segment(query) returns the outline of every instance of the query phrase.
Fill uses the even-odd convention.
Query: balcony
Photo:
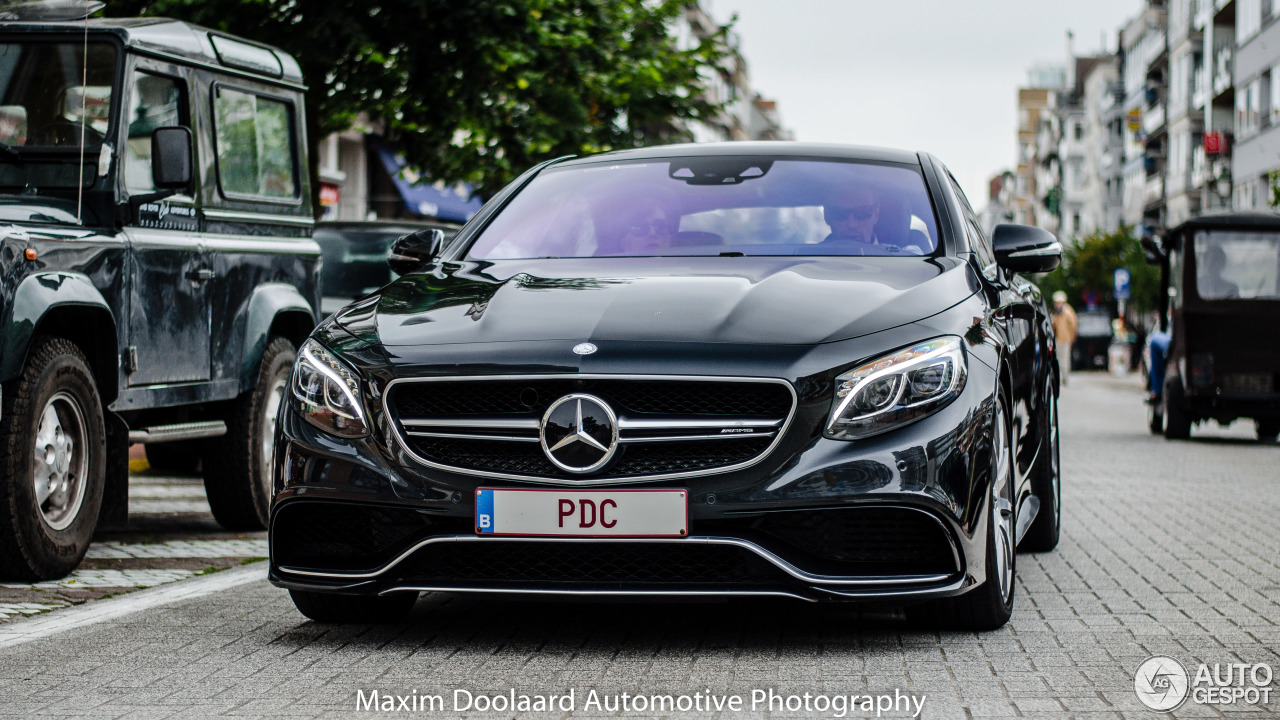
[[[1162,204],[1164,199],[1164,184],[1163,177],[1157,175],[1146,180],[1143,189],[1143,197],[1144,205],[1149,208],[1156,205]]]
[[[1194,71],[1192,81],[1191,106],[1194,108],[1202,108],[1206,107],[1209,101],[1208,82],[1209,77],[1208,68],[1202,65]]]
[[[1145,110],[1143,114],[1143,129],[1146,135],[1150,137],[1162,130],[1165,124],[1165,111],[1163,105],[1156,105]]]
[[[1233,79],[1232,75],[1233,69],[1233,50],[1229,45],[1214,52],[1213,77],[1212,87],[1214,96],[1219,95],[1232,88]]]

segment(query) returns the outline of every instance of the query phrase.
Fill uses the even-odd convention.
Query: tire
[[[1269,421],[1255,420],[1255,427],[1257,439],[1261,442],[1274,443],[1280,436],[1280,421],[1272,420]]]
[[[1040,508],[1019,547],[1030,552],[1047,552],[1057,547],[1060,538],[1061,518],[1061,483],[1060,440],[1058,421],[1057,397],[1050,390],[1046,407],[1046,430],[1044,438],[1046,445],[1042,450],[1030,474],[1031,490],[1040,501]]]
[[[296,355],[294,345],[285,338],[276,337],[269,342],[259,367],[259,376],[254,388],[237,399],[227,422],[227,435],[206,441],[203,456],[204,485],[213,516],[225,529],[237,531],[264,530],[267,526],[271,498],[276,419]]]
[[[992,475],[993,479],[988,510],[988,524],[986,555],[986,578],[982,584],[962,595],[937,599],[907,608],[908,617],[920,624],[939,629],[969,631],[995,630],[1005,625],[1011,617],[1014,597],[1014,575],[1016,567],[1016,554],[1014,547],[1016,520],[1013,504],[1013,457],[1009,418],[1003,393],[996,409],[993,437],[996,458]],[[997,441],[1003,434],[1003,443]],[[1003,454],[1003,463],[998,459]]]
[[[1192,423],[1191,417],[1182,404],[1184,393],[1180,381],[1167,381],[1162,394],[1165,423],[1164,432],[1166,439],[1189,439]]]
[[[7,580],[47,580],[61,578],[77,567],[86,553],[97,524],[103,496],[106,467],[106,434],[101,401],[86,357],[76,345],[62,338],[37,338],[21,376],[5,386],[3,416],[0,425],[0,509],[0,576]]]
[[[195,476],[200,474],[201,460],[201,445],[195,441],[178,441],[147,444],[145,448],[146,458],[151,469],[159,473],[166,473],[185,476]]]
[[[413,608],[418,598],[418,592],[397,592],[381,596],[361,596],[314,592],[298,590],[289,590],[290,595],[298,611],[315,622],[341,624],[371,624],[396,622],[404,618]]]

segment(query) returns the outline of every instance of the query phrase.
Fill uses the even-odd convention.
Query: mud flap
[[[115,413],[108,411],[103,414],[106,427],[106,466],[104,492],[102,504],[97,525],[98,530],[123,528],[128,522],[129,445],[127,424]]]

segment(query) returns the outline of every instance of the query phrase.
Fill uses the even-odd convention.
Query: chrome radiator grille
[[[393,381],[384,392],[384,403],[403,448],[424,465],[493,477],[585,484],[681,477],[738,469],[760,461],[777,442],[793,415],[797,399],[789,383],[774,379],[595,375],[541,375],[516,377],[416,378]],[[586,393],[605,402],[616,414],[616,453],[607,465],[589,474],[568,473],[551,462],[540,439],[543,416],[556,401],[574,393]]]

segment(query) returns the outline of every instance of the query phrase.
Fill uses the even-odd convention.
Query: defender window
[[[143,193],[156,190],[151,173],[151,136],[156,128],[170,126],[186,125],[183,85],[177,79],[138,71],[134,73],[130,100],[124,120],[127,125],[127,138],[124,156],[125,183],[128,190],[134,193]]]
[[[219,181],[225,196],[277,200],[291,199],[297,196],[297,185],[291,105],[283,101],[245,91],[219,86],[214,89],[215,132]]]

